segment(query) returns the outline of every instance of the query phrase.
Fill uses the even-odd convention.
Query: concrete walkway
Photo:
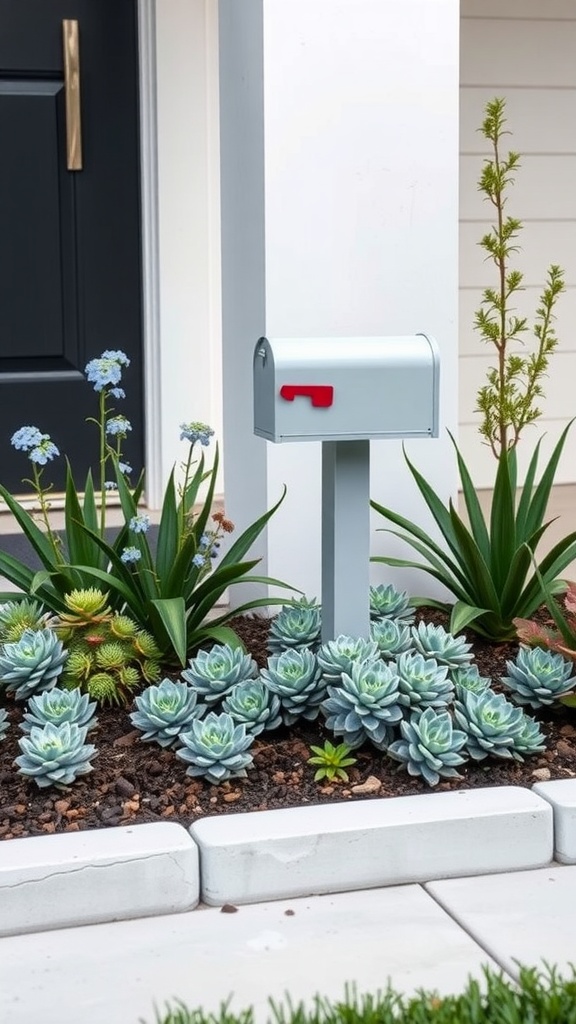
[[[28,1024],[39,1019],[45,1024],[153,1024],[155,1005],[163,1009],[166,1001],[180,998],[192,1007],[217,1010],[220,1002],[233,993],[232,1007],[239,1010],[253,1003],[259,1020],[265,1020],[269,995],[278,1001],[287,990],[294,1000],[309,1000],[316,992],[334,999],[342,996],[346,982],[355,983],[360,993],[384,988],[389,977],[398,990],[411,994],[421,986],[445,994],[461,991],[470,975],[481,978],[483,963],[517,977],[516,960],[528,965],[555,963],[563,970],[576,958],[576,866],[552,866],[544,869],[396,887],[243,906],[235,912],[205,907],[183,914],[25,935],[0,940],[0,1021],[4,1024]]]

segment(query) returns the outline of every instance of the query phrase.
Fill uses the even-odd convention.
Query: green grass
[[[434,992],[419,991],[416,996],[404,997],[390,987],[376,994],[358,995],[353,987],[347,988],[344,1000],[332,1002],[317,995],[311,1005],[293,1004],[288,996],[282,1004],[270,999],[270,1009],[267,1019],[270,1024],[576,1024],[576,969],[572,966],[569,978],[562,977],[555,968],[545,967],[544,971],[521,967],[518,984],[485,968],[483,983],[470,979],[462,995],[441,996]],[[229,1008],[229,1002],[222,1005],[217,1013],[207,1013],[200,1009],[189,1010],[182,1002],[177,1001],[162,1012],[156,1012],[155,1024],[256,1024],[252,1008],[234,1013]]]

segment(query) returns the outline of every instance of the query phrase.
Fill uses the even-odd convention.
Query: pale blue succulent
[[[214,645],[209,651],[201,650],[196,657],[189,661],[189,667],[181,673],[182,678],[193,686],[207,704],[215,704],[228,694],[236,684],[257,675],[258,667],[254,659],[240,648],[233,648],[227,644],[222,645]]]
[[[247,730],[255,736],[265,730],[269,731],[278,727],[282,722],[280,711],[280,698],[269,689],[261,679],[243,681],[237,684],[223,701],[222,710],[231,715],[236,722],[244,724]]]
[[[525,755],[543,752],[546,748],[546,742],[540,726],[536,720],[524,713],[520,729],[515,736],[512,751],[512,756],[519,761],[523,761]]]
[[[55,632],[49,629],[36,630],[26,629],[19,641],[4,644],[0,649],[0,684],[9,692],[13,692],[16,700],[24,700],[33,694],[52,688],[62,671],[67,654]]]
[[[336,639],[323,644],[318,652],[317,659],[325,682],[337,684],[341,681],[343,673],[350,673],[353,665],[362,662],[373,662],[379,660],[378,646],[376,641],[362,638],[354,638],[344,635],[339,635]]]
[[[516,738],[525,727],[523,710],[509,702],[504,695],[495,693],[490,688],[478,694],[470,692],[464,693],[462,699],[454,703],[453,712],[456,723],[467,735],[466,747],[473,760],[482,760],[491,755],[507,759],[512,759]]]
[[[98,720],[95,716],[96,702],[91,702],[88,693],[83,693],[79,687],[68,690],[54,688],[29,698],[27,708],[20,726],[23,732],[29,733],[32,727],[36,726],[41,728],[49,722],[56,725],[66,722],[73,723],[89,731],[96,726]]]
[[[377,645],[379,656],[385,660],[394,659],[401,653],[409,649],[411,645],[410,627],[400,619],[385,618],[371,621],[370,637]]]
[[[467,758],[461,753],[466,743],[467,737],[466,733],[454,728],[449,711],[436,712],[431,706],[420,712],[414,712],[408,721],[402,721],[400,727],[403,738],[395,741],[389,745],[387,752],[392,758],[406,764],[408,773],[413,776],[422,776],[430,786],[436,785],[441,778],[461,778],[455,767],[464,764]]]
[[[268,689],[280,699],[283,724],[291,725],[299,719],[315,720],[319,713],[319,706],[326,695],[326,685],[315,655],[307,649],[285,651],[278,655],[272,655],[268,660],[267,668],[261,670],[261,677]]]
[[[176,744],[182,731],[189,729],[193,720],[204,712],[206,708],[197,706],[198,693],[193,687],[181,682],[165,678],[157,685],[150,685],[135,698],[136,711],[130,714],[130,722],[143,733],[141,740],[157,742],[161,747],[169,747]]]
[[[32,726],[29,736],[23,736],[18,741],[22,754],[15,759],[21,774],[32,778],[41,789],[53,784],[57,786],[68,786],[80,776],[92,771],[91,759],[96,755],[96,748],[91,744],[85,744],[87,729],[74,723],[65,722],[59,725],[48,723],[42,727]]]
[[[448,674],[448,667],[440,664],[433,658],[425,658],[421,653],[414,651],[408,651],[399,655],[395,663],[396,670],[399,677],[399,688],[400,692],[399,701],[404,707],[411,710],[416,709],[420,710],[426,707],[439,708],[446,707],[453,697],[454,687],[451,679]]]
[[[445,630],[443,626],[421,621],[411,629],[413,647],[427,658],[433,657],[439,664],[445,665],[452,670],[466,666],[472,661],[471,644],[466,642],[464,637],[456,637]]]
[[[322,702],[321,709],[326,719],[326,725],[336,736],[342,736],[349,749],[355,749],[368,739],[378,749],[385,750],[393,738],[393,725],[402,719],[402,710],[399,704],[398,678],[392,666],[382,661],[353,664],[350,674],[344,673],[340,685],[328,687],[328,697]]]
[[[175,755],[188,765],[186,773],[191,776],[202,776],[214,785],[229,779],[246,777],[246,768],[252,764],[253,758],[248,749],[253,742],[254,735],[247,732],[244,724],[237,724],[230,714],[209,712],[205,718],[192,721],[190,728],[180,734],[180,746]]]
[[[9,723],[6,709],[0,709],[0,741],[5,738],[7,732],[9,727]]]
[[[399,591],[391,584],[370,587],[370,617],[374,620],[389,618],[400,620],[405,624],[411,624],[414,620],[414,609],[410,604],[408,593]]]
[[[316,601],[309,601],[304,598],[290,605],[284,606],[275,618],[271,621],[268,640],[268,651],[273,654],[280,653],[285,650],[307,648],[313,651],[317,650],[320,643],[321,627],[321,609]]]
[[[576,689],[576,678],[574,674],[574,662],[564,659],[561,654],[537,647],[530,648],[521,644],[515,661],[506,661],[507,676],[502,677],[502,682],[511,692],[511,697],[517,704],[530,706],[536,708],[552,705],[557,699]]]
[[[472,664],[452,670],[449,674],[454,684],[456,696],[459,698],[462,691],[470,691],[475,693],[479,693],[485,690],[491,685],[491,681],[490,677],[481,676],[476,664]]]

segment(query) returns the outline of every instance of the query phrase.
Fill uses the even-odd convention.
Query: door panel
[[[33,424],[48,433],[72,462],[78,484],[97,457],[97,431],[85,418],[95,415],[97,398],[82,374],[87,361],[108,348],[124,350],[132,361],[123,378],[127,397],[117,407],[133,424],[124,452],[137,473],[142,463],[142,357],[137,25],[135,0],[0,0],[0,142],[4,159],[0,162],[0,481],[18,493],[29,468],[24,455],[11,450],[8,438],[22,424]],[[83,170],[67,170],[62,34],[64,18],[79,21]],[[53,462],[45,473],[58,489],[63,488],[64,458]]]

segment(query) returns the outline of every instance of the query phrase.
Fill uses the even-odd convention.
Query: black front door
[[[98,459],[97,433],[85,418],[97,414],[97,397],[83,375],[85,364],[106,349],[122,349],[132,361],[122,380],[127,399],[118,401],[116,411],[128,417],[133,427],[125,446],[126,459],[138,471],[142,463],[142,346],[137,18],[136,0],[0,0],[0,481],[15,493],[28,489],[21,482],[30,472],[26,455],[11,448],[10,437],[21,425],[32,425],[49,434],[62,453],[70,458],[78,485]],[[73,88],[67,125],[63,20],[77,22],[80,107],[81,169],[69,169],[79,150],[69,153],[67,127],[76,132]],[[64,458],[52,462],[45,475],[59,491],[64,481]],[[69,83],[74,84],[74,25],[68,38]]]

